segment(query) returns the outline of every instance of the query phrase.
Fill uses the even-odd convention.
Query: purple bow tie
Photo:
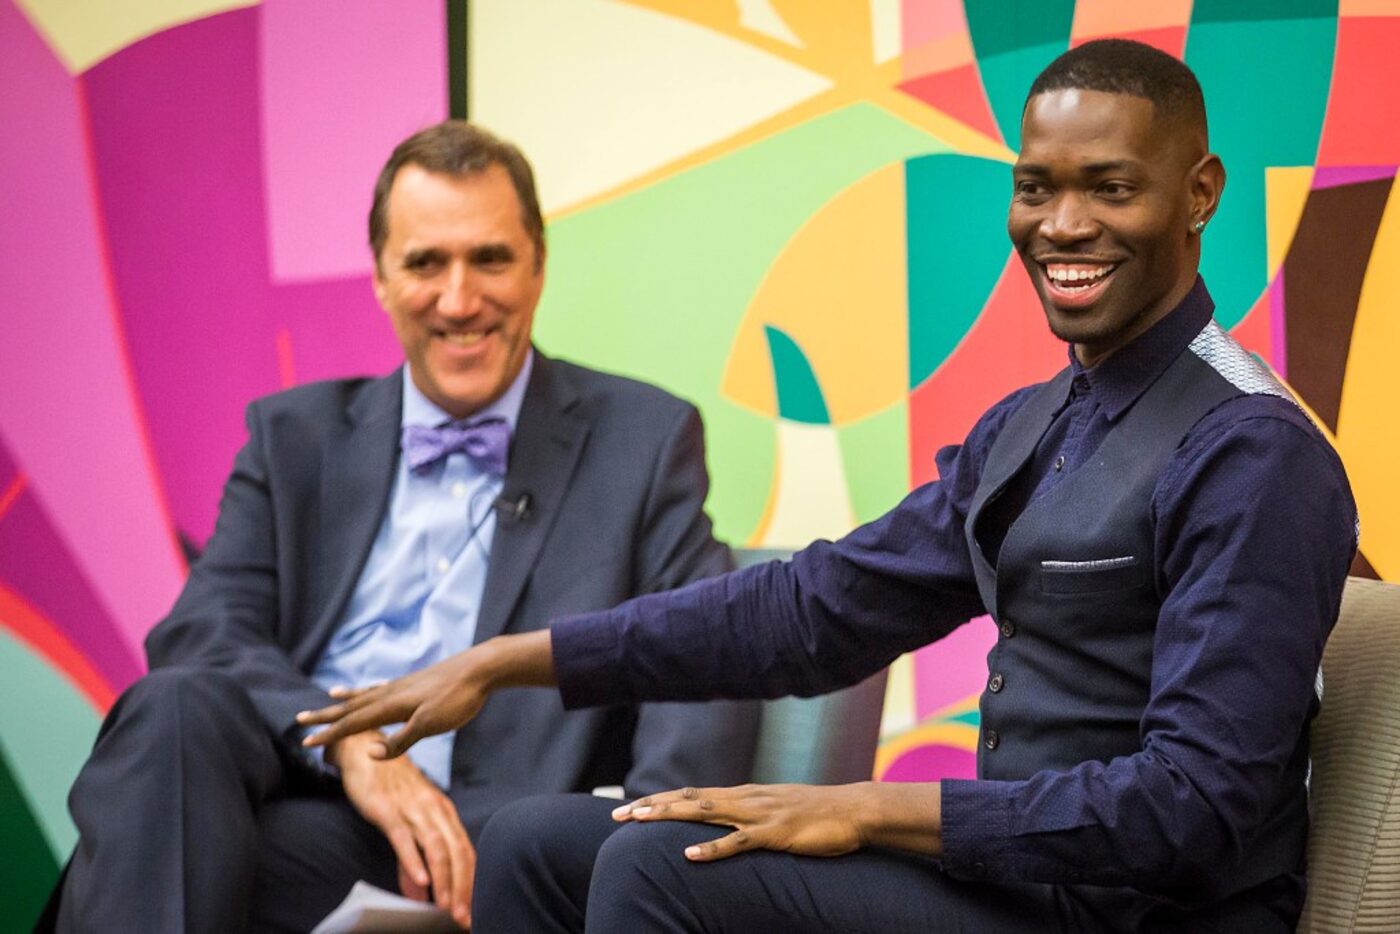
[[[466,453],[480,468],[495,475],[504,476],[506,472],[511,429],[503,417],[491,417],[470,424],[452,423],[437,427],[410,425],[402,429],[401,446],[411,471],[419,472],[452,453],[459,451]]]

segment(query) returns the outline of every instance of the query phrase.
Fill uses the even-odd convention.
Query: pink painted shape
[[[110,692],[120,692],[144,671],[143,659],[115,625],[26,483],[0,521],[0,588],[8,587],[64,634],[102,678]],[[0,442],[0,488],[9,488],[17,465],[12,462],[2,439]]]
[[[962,0],[903,0],[901,8],[902,16],[903,48],[907,50],[917,48],[929,42],[969,31]]]
[[[447,54],[443,5],[439,0],[346,0],[333,4],[291,0],[264,0],[260,9],[260,88],[271,273],[275,281],[369,275],[373,263],[366,243],[365,220],[372,182],[395,144],[418,128],[444,119],[448,112]]]
[[[893,782],[926,782],[945,778],[956,779],[976,779],[976,757],[974,753],[964,750],[936,744],[929,744],[911,749],[893,761],[879,780]]]
[[[0,224],[0,281],[5,282],[4,359],[0,364],[0,428],[33,492],[129,647],[139,653],[145,632],[169,608],[185,576],[147,446],[105,263],[101,218],[95,200],[81,90],[11,0],[0,0],[0,126],[13,128],[0,151],[0,200],[12,222]]]
[[[1397,173],[1397,166],[1320,166],[1315,169],[1311,189],[1317,190],[1386,179],[1393,179]]]
[[[997,638],[996,629],[989,616],[981,616],[969,622],[941,640],[918,650],[914,657],[915,714],[919,721],[970,696],[980,694],[984,686],[987,672],[986,657]]]

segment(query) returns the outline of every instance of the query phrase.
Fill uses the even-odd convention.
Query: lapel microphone
[[[532,512],[532,496],[527,492],[522,492],[512,500],[504,494],[496,499],[495,506],[502,521],[510,523],[517,523],[529,518]]]

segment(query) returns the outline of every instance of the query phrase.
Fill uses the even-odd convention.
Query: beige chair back
[[[1323,654],[1324,690],[1321,712],[1312,730],[1311,827],[1309,843],[1308,897],[1300,932],[1400,932],[1400,585],[1352,578],[1346,584],[1341,615]]]

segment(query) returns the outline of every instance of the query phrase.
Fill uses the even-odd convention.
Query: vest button
[[[997,693],[1001,691],[1004,685],[1004,679],[1002,673],[996,673],[991,676],[988,686],[991,693]]]
[[[1011,620],[1007,619],[1001,622],[1000,629],[1001,636],[1005,638],[1010,638],[1015,635],[1016,629],[1014,624]]]
[[[1064,455],[1059,455],[1054,462],[1054,470],[1057,472],[1061,471],[1065,465],[1066,459]]]
[[[999,744],[999,734],[994,730],[987,729],[984,734],[984,744],[987,750],[995,750]]]

